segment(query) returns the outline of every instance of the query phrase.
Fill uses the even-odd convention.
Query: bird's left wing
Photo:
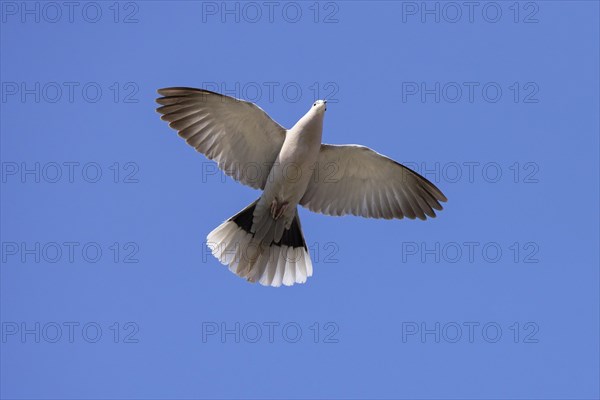
[[[216,161],[220,169],[238,181],[257,189],[263,189],[271,168],[284,142],[286,130],[277,123],[255,104],[206,90],[174,87],[157,90],[161,97],[156,100],[161,106],[156,110],[162,114],[161,119],[169,122],[169,126],[178,131],[179,135],[190,145],[210,159]]]
[[[387,219],[404,217],[426,219],[426,216],[435,217],[434,209],[442,210],[440,203],[448,200],[434,184],[415,172],[391,159],[380,154],[367,147],[355,145],[333,145],[323,144],[309,184],[300,204],[312,211],[335,216],[350,214],[372,218],[383,218]]]

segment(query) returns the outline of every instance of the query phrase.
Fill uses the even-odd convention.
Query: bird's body
[[[435,217],[434,209],[441,210],[440,201],[446,201],[445,197],[431,182],[402,165],[363,146],[353,145],[336,146],[321,143],[326,102],[320,100],[314,103],[307,113],[290,129],[284,129],[254,104],[205,90],[186,88],[170,88],[158,90],[162,97],[156,101],[163,106],[157,109],[190,145],[218,163],[220,168],[240,182],[264,191],[258,199],[208,234],[207,243],[214,255],[234,273],[251,281],[270,286],[290,285],[304,282],[312,273],[312,264],[303,235],[297,210],[298,203],[312,211],[330,215],[350,214],[373,218],[417,218]],[[256,167],[255,174],[247,174],[249,165]]]
[[[286,132],[285,139],[278,155],[270,170],[264,189],[256,209],[262,210],[265,206],[270,212],[266,216],[277,220],[282,219],[282,224],[288,230],[296,212],[296,207],[305,193],[317,161],[321,144],[325,103],[317,102],[294,127]],[[262,213],[257,212],[254,216],[253,232],[261,223]],[[280,239],[280,233],[278,229],[274,238],[275,242]],[[256,235],[261,238],[260,230]]]

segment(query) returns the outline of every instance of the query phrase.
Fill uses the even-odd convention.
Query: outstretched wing
[[[252,103],[200,89],[174,87],[157,90],[161,97],[156,100],[161,106],[156,110],[162,114],[161,119],[169,122],[169,126],[178,131],[179,135],[190,145],[210,159],[218,163],[219,168],[239,182],[257,189],[264,188],[270,170],[283,144],[286,130],[273,120],[259,107]]]
[[[333,145],[323,144],[310,182],[300,204],[312,211],[335,216],[350,214],[371,218],[383,218],[388,219],[404,217],[426,219],[426,215],[435,218],[434,210],[442,210],[440,203],[448,200],[437,187],[425,178],[406,167],[366,147],[357,145]]]

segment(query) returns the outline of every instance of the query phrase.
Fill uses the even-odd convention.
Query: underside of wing
[[[219,167],[228,175],[242,183],[257,189],[264,188],[270,169],[278,154],[284,140],[286,130],[273,120],[259,107],[252,103],[202,89],[184,88],[175,87],[158,90],[161,97],[155,101],[162,106],[156,109],[162,114],[161,119],[169,122],[169,126],[177,131],[186,142],[208,158],[217,162]]]
[[[318,161],[308,187],[300,203],[311,211],[336,216],[349,214],[371,218],[417,218],[436,217],[435,210],[442,210],[441,202],[448,201],[443,193],[432,183],[417,173],[387,157],[380,154],[367,147],[355,145],[331,145],[323,144],[321,148]]]

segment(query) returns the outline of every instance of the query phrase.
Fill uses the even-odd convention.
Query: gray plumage
[[[207,238],[207,243],[215,256],[233,272],[250,281],[270,286],[290,285],[304,282],[312,273],[312,264],[303,236],[297,211],[298,203],[314,212],[337,216],[349,214],[371,218],[420,218],[435,217],[435,210],[441,210],[446,198],[436,186],[412,170],[366,147],[357,145],[330,145],[321,143],[326,101],[316,101],[305,115],[290,129],[284,129],[255,104],[205,90],[188,88],[168,88],[157,91],[162,97],[156,100],[161,106],[157,110],[189,145],[216,162],[224,172],[243,184],[264,191],[256,201],[212,231]]]

